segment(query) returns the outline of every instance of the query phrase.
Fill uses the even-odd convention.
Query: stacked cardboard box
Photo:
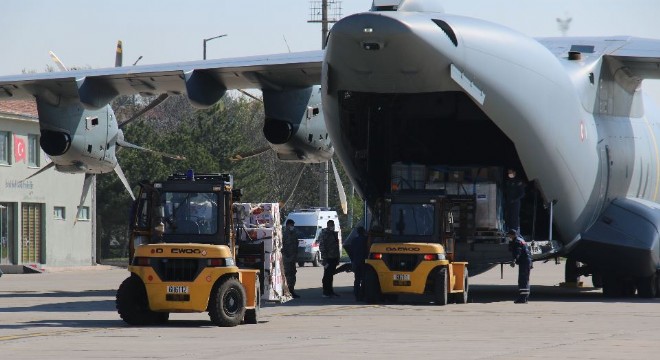
[[[286,302],[290,297],[284,276],[281,252],[282,240],[282,232],[280,220],[279,203],[238,203],[234,205],[235,221],[239,228],[237,239],[238,253],[238,260],[248,258],[258,259],[263,262],[259,267],[263,274],[259,277],[262,279],[264,292],[263,300]],[[245,249],[259,249],[260,254],[247,254],[241,251],[241,246]]]

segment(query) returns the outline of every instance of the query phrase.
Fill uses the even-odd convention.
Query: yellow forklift
[[[390,194],[386,199],[382,216],[384,229],[372,229],[370,236],[371,244],[364,275],[364,298],[369,303],[377,303],[384,300],[395,302],[400,294],[432,295],[434,304],[446,305],[450,300],[459,303],[467,303],[469,288],[467,262],[454,261],[454,239],[455,233],[454,210],[474,200],[470,197],[452,196],[435,194],[431,192],[403,192]]]
[[[195,174],[190,170],[185,174],[174,174],[165,181],[152,183],[142,182],[137,200],[133,204],[130,227],[129,266],[130,275],[120,286],[116,295],[116,307],[121,318],[128,324],[136,325],[162,324],[167,322],[171,312],[208,312],[212,322],[218,326],[229,327],[242,323],[257,324],[261,297],[258,270],[237,268],[236,264],[235,233],[232,221],[233,201],[240,201],[241,190],[233,188],[233,177],[228,174]]]

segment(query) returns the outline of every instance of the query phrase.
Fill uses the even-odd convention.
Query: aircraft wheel
[[[469,288],[468,274],[468,270],[466,267],[464,270],[464,290],[462,293],[458,293],[454,294],[454,299],[457,304],[465,304],[468,302]]]
[[[317,252],[314,258],[313,263],[312,263],[314,267],[319,267],[321,263],[320,257],[320,253],[318,252]]]
[[[648,277],[642,277],[637,280],[637,288],[639,297],[644,298],[653,298],[658,295],[657,280],[657,276],[654,272],[654,274]]]
[[[212,290],[209,302],[209,315],[212,322],[218,326],[225,327],[232,327],[240,324],[245,315],[246,299],[245,290],[239,281],[234,278],[229,278],[224,281],[217,283]]]
[[[579,281],[579,277],[578,270],[579,265],[577,261],[569,259],[566,259],[565,266],[565,282],[570,283],[576,283]]]
[[[131,276],[124,280],[117,290],[116,297],[116,308],[122,320],[131,325],[147,325],[157,322],[157,316],[161,313],[156,313],[150,310],[147,297],[146,289],[141,279],[136,275],[132,274]]]
[[[257,324],[259,319],[260,311],[260,300],[261,302],[260,284],[259,280],[257,277],[255,287],[255,293],[256,297],[255,302],[255,309],[247,309],[245,313],[244,322],[247,324]]]
[[[365,268],[364,281],[364,293],[365,299],[368,304],[374,304],[380,302],[382,297],[378,276],[375,270],[370,267]]]
[[[592,277],[592,284],[594,288],[602,288],[603,286],[603,278],[602,274],[598,272],[594,272],[591,277]]]
[[[434,300],[436,305],[446,305],[448,301],[447,276],[447,268],[440,268],[436,274],[433,289],[433,294]]]
[[[608,274],[603,274],[603,286],[602,290],[605,297],[612,298],[623,297],[623,284],[622,280],[618,277],[614,275]]]

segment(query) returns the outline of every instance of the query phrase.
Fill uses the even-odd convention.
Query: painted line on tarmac
[[[93,332],[104,330],[113,330],[109,328],[100,328],[98,329],[80,329],[64,330],[44,332],[32,333],[25,334],[13,335],[0,336],[0,342],[5,341],[9,341],[22,339],[29,338],[40,337],[53,336]]]

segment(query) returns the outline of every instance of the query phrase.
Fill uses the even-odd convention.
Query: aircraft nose
[[[434,20],[426,16],[417,16],[413,14],[399,14],[385,15],[377,13],[364,13],[346,17],[334,25],[326,48],[327,76],[330,90],[346,90],[370,92],[388,92],[393,93],[447,91],[450,57],[460,56],[460,50],[439,24],[446,24],[441,20]]]
[[[263,132],[266,139],[269,143],[278,145],[283,144],[289,141],[293,134],[293,125],[288,121],[281,120],[269,118],[266,118],[264,123]]]
[[[42,129],[41,132],[40,143],[41,147],[47,155],[52,156],[58,156],[62,155],[68,151],[70,147],[71,143],[71,139],[70,135],[64,132],[47,130]]]

